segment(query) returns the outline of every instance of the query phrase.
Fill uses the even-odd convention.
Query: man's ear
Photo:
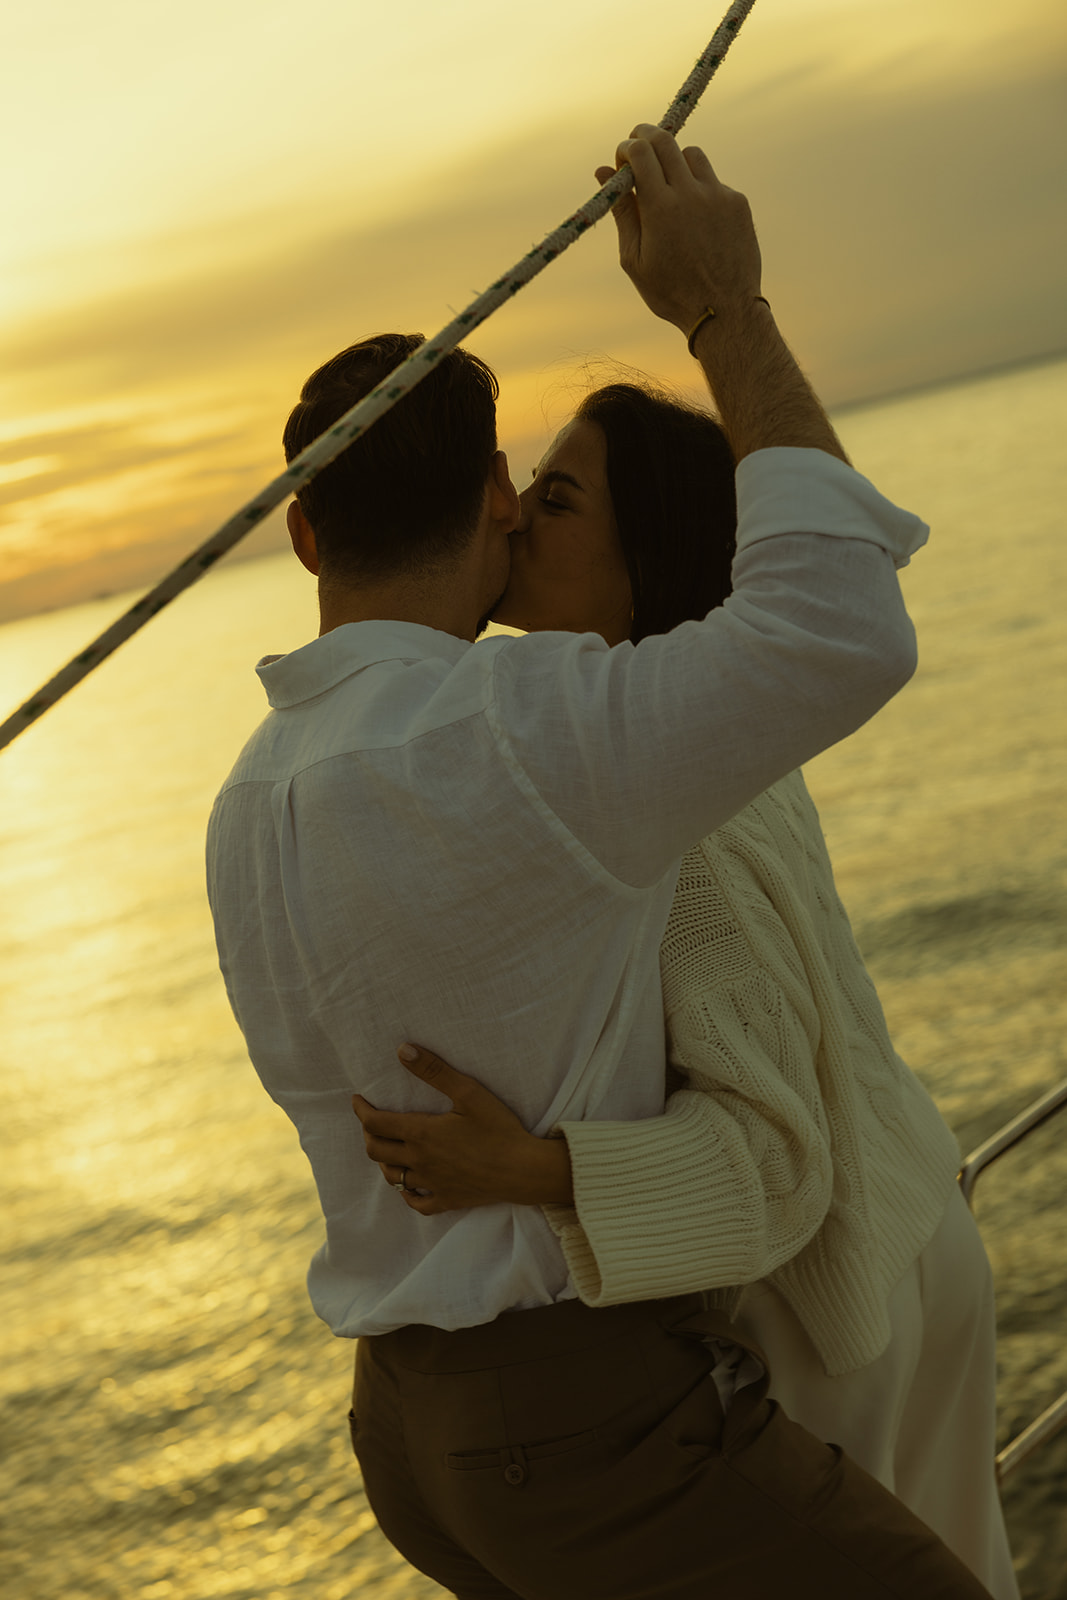
[[[521,514],[519,495],[510,477],[506,454],[498,449],[491,458],[489,480],[489,509],[491,518],[498,523],[506,523],[508,533],[517,527]]]
[[[298,558],[306,569],[314,575],[318,577],[320,567],[315,534],[301,508],[298,501],[294,499],[287,508],[286,521],[293,548]]]

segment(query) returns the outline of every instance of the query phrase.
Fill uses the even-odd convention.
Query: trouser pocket
[[[554,1460],[558,1466],[567,1466],[558,1459],[579,1452],[596,1441],[600,1430],[590,1429],[552,1440],[525,1445],[517,1444],[494,1449],[446,1453],[445,1464],[450,1472],[499,1473],[504,1483],[513,1488],[523,1488],[532,1472],[536,1473],[538,1464]]]

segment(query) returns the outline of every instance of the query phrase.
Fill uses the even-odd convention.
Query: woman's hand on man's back
[[[360,1095],[353,1096],[353,1109],[361,1124],[367,1156],[378,1163],[386,1182],[406,1185],[397,1197],[423,1216],[494,1203],[533,1204],[572,1203],[569,1151],[563,1139],[542,1139],[530,1134],[509,1107],[476,1079],[451,1066],[436,1054],[417,1045],[404,1045],[397,1054],[406,1069],[452,1101],[452,1111],[435,1114],[391,1112],[376,1108]]]

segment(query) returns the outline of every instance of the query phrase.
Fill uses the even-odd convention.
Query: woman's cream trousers
[[[927,1523],[987,1586],[995,1600],[1019,1600],[995,1478],[995,1315],[991,1269],[977,1227],[957,1187],[931,1241],[896,1286],[888,1303],[893,1335],[881,1357],[858,1371],[828,1378],[814,1348],[788,1304],[764,1281],[747,1288],[734,1324],[766,1352],[772,1374],[769,1391],[792,1419],[826,1442],[837,1444]]]

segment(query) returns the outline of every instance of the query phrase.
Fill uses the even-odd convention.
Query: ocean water
[[[5,1130],[4,1347],[4,1594],[14,1600],[281,1600],[442,1594],[389,1548],[367,1507],[346,1435],[351,1350],[315,1321],[302,1284],[320,1229],[311,1177],[288,1124],[259,1088],[222,993],[202,884],[202,838],[211,798],[265,705],[251,667],[261,654],[296,647],[316,631],[313,584],[289,557],[219,567],[0,756],[0,1112]],[[903,576],[923,658],[916,680],[878,719],[807,769],[849,905],[899,1044],[969,1149],[1067,1071],[1063,945],[1067,919],[1064,710],[1067,705],[1066,363],[1060,360],[845,411],[836,420],[858,468],[934,525],[932,544]],[[1067,1115],[981,1179],[977,1210],[998,1277],[1002,1436],[1006,1438],[1067,1387],[1064,1182]],[[1067,1595],[1067,1437],[1062,1436],[1008,1483],[1006,1505],[1026,1600]],[[126,605],[122,596],[0,627],[2,715]]]

